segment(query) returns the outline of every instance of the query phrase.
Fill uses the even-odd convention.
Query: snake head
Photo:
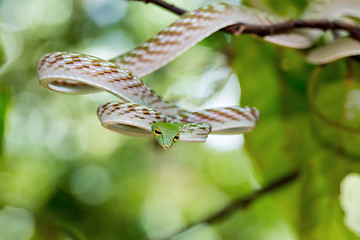
[[[179,138],[179,132],[180,132],[179,128],[176,124],[163,122],[157,122],[153,124],[152,125],[152,131],[156,139],[161,146],[165,149],[167,149],[171,147]]]

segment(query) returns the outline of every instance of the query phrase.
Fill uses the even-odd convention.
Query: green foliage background
[[[231,66],[241,84],[241,105],[255,106],[261,111],[261,118],[255,130],[245,136],[245,142],[230,152],[200,144],[180,143],[165,152],[150,139],[123,136],[102,128],[96,116],[96,109],[100,104],[117,99],[105,93],[78,96],[54,93],[39,86],[36,74],[36,63],[41,56],[52,51],[73,51],[93,54],[100,53],[99,57],[110,58],[130,50],[176,19],[177,17],[151,4],[119,1],[103,1],[107,8],[95,1],[85,0],[48,1],[42,0],[4,0],[0,2],[2,48],[0,56],[2,62],[0,94],[0,207],[0,239],[157,239],[168,236],[188,223],[195,222],[217,211],[234,199],[250,194],[261,186],[298,169],[302,175],[292,184],[260,198],[246,208],[237,210],[230,216],[215,225],[202,224],[175,238],[185,239],[358,239],[344,221],[345,214],[339,203],[340,182],[348,173],[360,171],[359,126],[360,115],[359,98],[359,63],[348,58],[319,68],[306,63],[301,52],[278,47],[251,36],[232,37],[223,33],[214,34],[163,68],[143,79],[158,92],[171,98],[176,93],[191,99],[200,85],[196,83],[207,71],[222,66]],[[249,1],[245,4],[259,7],[285,16],[297,17],[306,6],[308,1]],[[172,1],[186,9],[193,9],[210,1],[184,1]]]

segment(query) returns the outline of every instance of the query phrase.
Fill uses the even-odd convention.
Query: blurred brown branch
[[[240,23],[233,25],[227,27],[222,30],[237,35],[244,33],[248,33],[263,36],[287,32],[299,28],[311,28],[325,30],[344,30],[348,32],[351,37],[360,41],[360,27],[340,21],[318,20],[303,20],[300,19],[296,20],[292,20],[282,23],[264,26],[258,25],[246,24]],[[138,1],[146,3],[152,3],[159,6],[164,8],[178,15],[182,15],[187,12],[187,11],[176,6],[168,3],[161,0],[127,0],[130,1]]]
[[[143,2],[147,4],[148,3],[152,3],[159,6],[164,8],[178,15],[182,15],[186,13],[187,11],[180,8],[174,5],[168,3],[161,0],[127,0],[130,1],[136,1]]]
[[[211,224],[222,220],[228,217],[232,214],[236,212],[238,209],[247,207],[250,204],[257,199],[270,192],[274,191],[291,183],[298,178],[299,174],[298,170],[286,175],[286,176],[275,181],[263,188],[254,192],[250,195],[233,200],[232,202],[217,212],[210,216],[197,222],[189,224],[175,233],[163,239],[164,240],[171,239],[180,234],[183,233],[200,224]]]

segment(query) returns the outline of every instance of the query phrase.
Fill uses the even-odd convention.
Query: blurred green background
[[[0,239],[20,240],[31,239],[160,239],[170,235],[189,223],[195,222],[218,211],[233,200],[249,194],[265,185],[297,169],[302,174],[292,184],[259,198],[246,208],[234,210],[233,214],[212,225],[201,224],[180,235],[176,239],[212,240],[259,239],[356,239],[360,234],[360,123],[360,101],[359,62],[347,58],[319,68],[306,63],[301,52],[278,47],[247,35],[235,37],[220,32],[211,36],[166,66],[144,78],[147,83],[163,96],[189,109],[239,104],[241,91],[241,104],[257,107],[262,115],[255,130],[245,136],[209,137],[206,144],[178,143],[169,150],[163,151],[153,139],[124,136],[103,128],[96,115],[97,106],[117,99],[107,93],[84,95],[69,95],[51,92],[40,86],[36,74],[36,64],[41,56],[52,51],[82,52],[104,58],[111,58],[130,50],[153,35],[178,17],[154,5],[116,0],[0,0],[1,69],[0,94]],[[286,16],[297,17],[307,5],[307,1],[248,0],[245,4]],[[168,1],[189,10],[213,1],[178,0]]]

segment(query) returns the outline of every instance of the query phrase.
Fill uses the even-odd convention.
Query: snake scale
[[[164,149],[171,147],[177,140],[186,141],[204,142],[209,134],[238,134],[251,131],[255,126],[260,114],[256,108],[244,107],[239,106],[204,110],[196,112],[190,112],[164,100],[143,82],[140,78],[160,68],[211,34],[224,27],[238,23],[269,25],[283,22],[287,20],[252,8],[224,3],[215,3],[206,5],[183,15],[176,21],[133,50],[113,59],[105,60],[92,56],[78,53],[56,52],[47,54],[40,59],[37,68],[38,75],[41,85],[53,91],[68,93],[87,93],[105,90],[120,98],[123,102],[106,103],[98,108],[98,116],[103,126],[107,128],[124,134],[138,136],[154,136]],[[305,19],[333,19],[344,16],[360,18],[360,0],[313,0],[300,18]],[[290,48],[305,49],[310,48],[323,33],[319,30],[308,29],[262,37],[264,41]],[[359,44],[354,46],[344,54],[340,53],[330,45],[309,54],[308,61],[315,63],[322,63],[359,53]],[[334,40],[335,45],[340,43]]]

